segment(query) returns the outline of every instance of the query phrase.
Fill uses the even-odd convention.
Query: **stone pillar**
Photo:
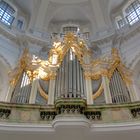
[[[54,105],[55,93],[55,78],[52,78],[49,83],[49,87],[48,98],[48,105]]]
[[[127,83],[127,87],[129,91],[130,97],[132,102],[139,101],[140,100],[138,95],[133,86],[134,86],[133,83],[129,83],[128,85]]]
[[[36,97],[37,93],[38,81],[38,79],[34,79],[32,83],[32,86],[30,95],[29,104],[35,104]]]
[[[93,105],[93,100],[92,87],[92,82],[90,77],[86,76],[85,77],[85,85],[86,89],[85,87],[87,100],[87,105]]]
[[[106,104],[108,104],[112,103],[112,100],[109,86],[109,80],[107,76],[106,75],[102,75],[102,82],[104,90],[104,93]]]

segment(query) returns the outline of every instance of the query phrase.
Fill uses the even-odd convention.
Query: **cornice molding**
[[[21,33],[20,35],[18,34],[14,34],[10,33],[10,29],[9,31],[4,30],[1,26],[0,29],[1,34],[10,40],[14,42],[19,45],[18,43],[20,42],[18,41],[24,39],[22,38],[27,39],[25,40],[31,43],[31,44],[35,44],[40,46],[43,47],[47,45],[50,45],[49,41],[47,42],[48,41],[44,41],[40,39],[29,34],[23,33],[25,34]],[[100,40],[94,41],[91,40],[92,44],[95,45],[101,45],[106,44],[110,42],[114,42],[114,38],[115,39],[118,41],[115,41],[115,44],[112,45],[114,45],[118,43],[120,38],[122,38],[122,43],[126,42],[128,40],[136,35],[140,33],[140,28],[138,27],[136,28],[132,31],[128,33],[126,32],[119,33],[121,34],[115,32],[115,33],[108,37],[104,38]]]
[[[134,37],[140,33],[140,29],[139,26],[132,31],[128,33],[128,31],[121,32],[120,34],[116,32],[112,35],[106,38],[100,40],[94,41],[92,41],[92,44],[95,45],[101,45],[114,41],[115,38],[115,42],[112,44],[115,45],[120,42],[118,41],[121,39],[122,39],[122,43],[123,43],[129,40],[133,37]]]
[[[39,46],[43,47],[50,44],[48,43],[50,42],[44,41],[36,37],[26,34],[24,35],[26,39],[26,40],[33,44],[39,45]]]
[[[12,131],[10,132],[16,131],[21,132],[25,132],[29,133],[34,132],[40,132],[44,133],[49,132],[49,133],[54,132],[56,131],[52,124],[48,125],[38,124],[20,124],[16,123],[12,124],[7,123],[5,124],[0,124],[0,130],[7,131]],[[138,122],[129,123],[125,122],[127,123],[112,124],[114,123],[110,124],[94,124],[90,126],[91,125],[89,125],[92,132],[95,131],[93,132],[97,131],[100,132],[104,131],[102,132],[113,131],[118,131],[123,130],[121,131],[129,130],[133,130],[140,129],[140,123]],[[64,119],[62,123],[61,119],[59,122],[59,120],[54,122],[57,127],[68,126],[72,126],[71,123],[74,119],[73,119],[72,121],[70,117],[69,119],[65,120]],[[75,119],[76,120],[72,123],[74,123],[78,120],[76,119]],[[74,124],[73,127],[78,125]],[[85,119],[85,120],[83,119],[84,121],[88,121]],[[84,124],[84,122],[81,123]],[[87,123],[89,122],[85,122]]]
[[[114,34],[106,38],[99,40],[95,41],[91,41],[93,45],[102,45],[110,42],[110,40],[111,42],[114,37]]]
[[[17,42],[17,40],[16,35],[15,35],[11,33],[10,34],[10,30],[8,31],[5,30],[1,27],[0,26],[0,31],[1,35],[5,36],[7,38],[12,41]]]
[[[26,40],[26,41],[31,43],[34,44],[44,47],[44,46],[48,45],[48,42],[44,41],[34,37],[32,37],[29,35],[21,33],[20,35],[18,34],[13,34],[9,32],[11,31],[8,31],[4,30],[1,26],[0,29],[1,34],[13,42],[14,42],[19,45],[19,41],[24,40],[22,39]]]

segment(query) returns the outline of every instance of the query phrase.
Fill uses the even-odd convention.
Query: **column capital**
[[[89,72],[84,72],[84,77],[86,80],[91,79],[91,73]]]
[[[109,74],[107,69],[103,69],[101,72],[101,75],[104,77],[108,77]]]
[[[56,73],[52,73],[50,77],[50,80],[55,80],[56,78]]]

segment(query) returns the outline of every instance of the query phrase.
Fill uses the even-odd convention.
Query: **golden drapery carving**
[[[10,78],[10,82],[14,87],[18,81],[20,77],[24,71],[28,73],[27,74],[29,77],[31,81],[32,79],[36,74],[34,70],[33,70],[31,66],[32,66],[32,65],[31,61],[30,63],[31,57],[29,54],[29,50],[26,48],[25,48],[22,55],[21,56],[21,57],[18,63],[17,67],[10,72],[9,73]]]
[[[48,100],[48,96],[46,92],[44,91],[39,82],[38,83],[38,89],[41,96],[46,100]]]

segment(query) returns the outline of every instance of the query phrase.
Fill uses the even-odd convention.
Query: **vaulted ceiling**
[[[36,28],[44,30],[46,27],[46,32],[49,27],[51,23],[75,21],[81,24],[86,23],[88,23],[91,27],[91,29],[94,33],[100,31],[98,32],[108,29],[111,25],[111,21],[110,17],[111,11],[120,5],[125,1],[128,2],[125,0],[13,0],[16,4],[18,6],[27,14],[29,15],[29,24],[32,20],[32,22]],[[43,9],[42,7],[43,4]]]
[[[111,11],[122,4],[124,1],[124,0],[107,0],[108,2],[108,7],[109,11]],[[125,0],[126,1],[128,0]]]
[[[37,1],[40,2],[44,0],[14,0],[20,7],[28,13],[30,14],[32,9],[32,8]],[[107,9],[111,10],[117,7],[122,3],[123,3],[124,0],[104,0],[105,1],[107,4],[109,6],[104,8],[109,8]],[[48,0],[51,2],[61,3],[62,5],[62,3],[65,4],[74,4],[84,2],[89,0]],[[102,5],[103,1],[103,0],[102,0],[99,0]],[[90,1],[94,1],[96,0],[92,0]]]

